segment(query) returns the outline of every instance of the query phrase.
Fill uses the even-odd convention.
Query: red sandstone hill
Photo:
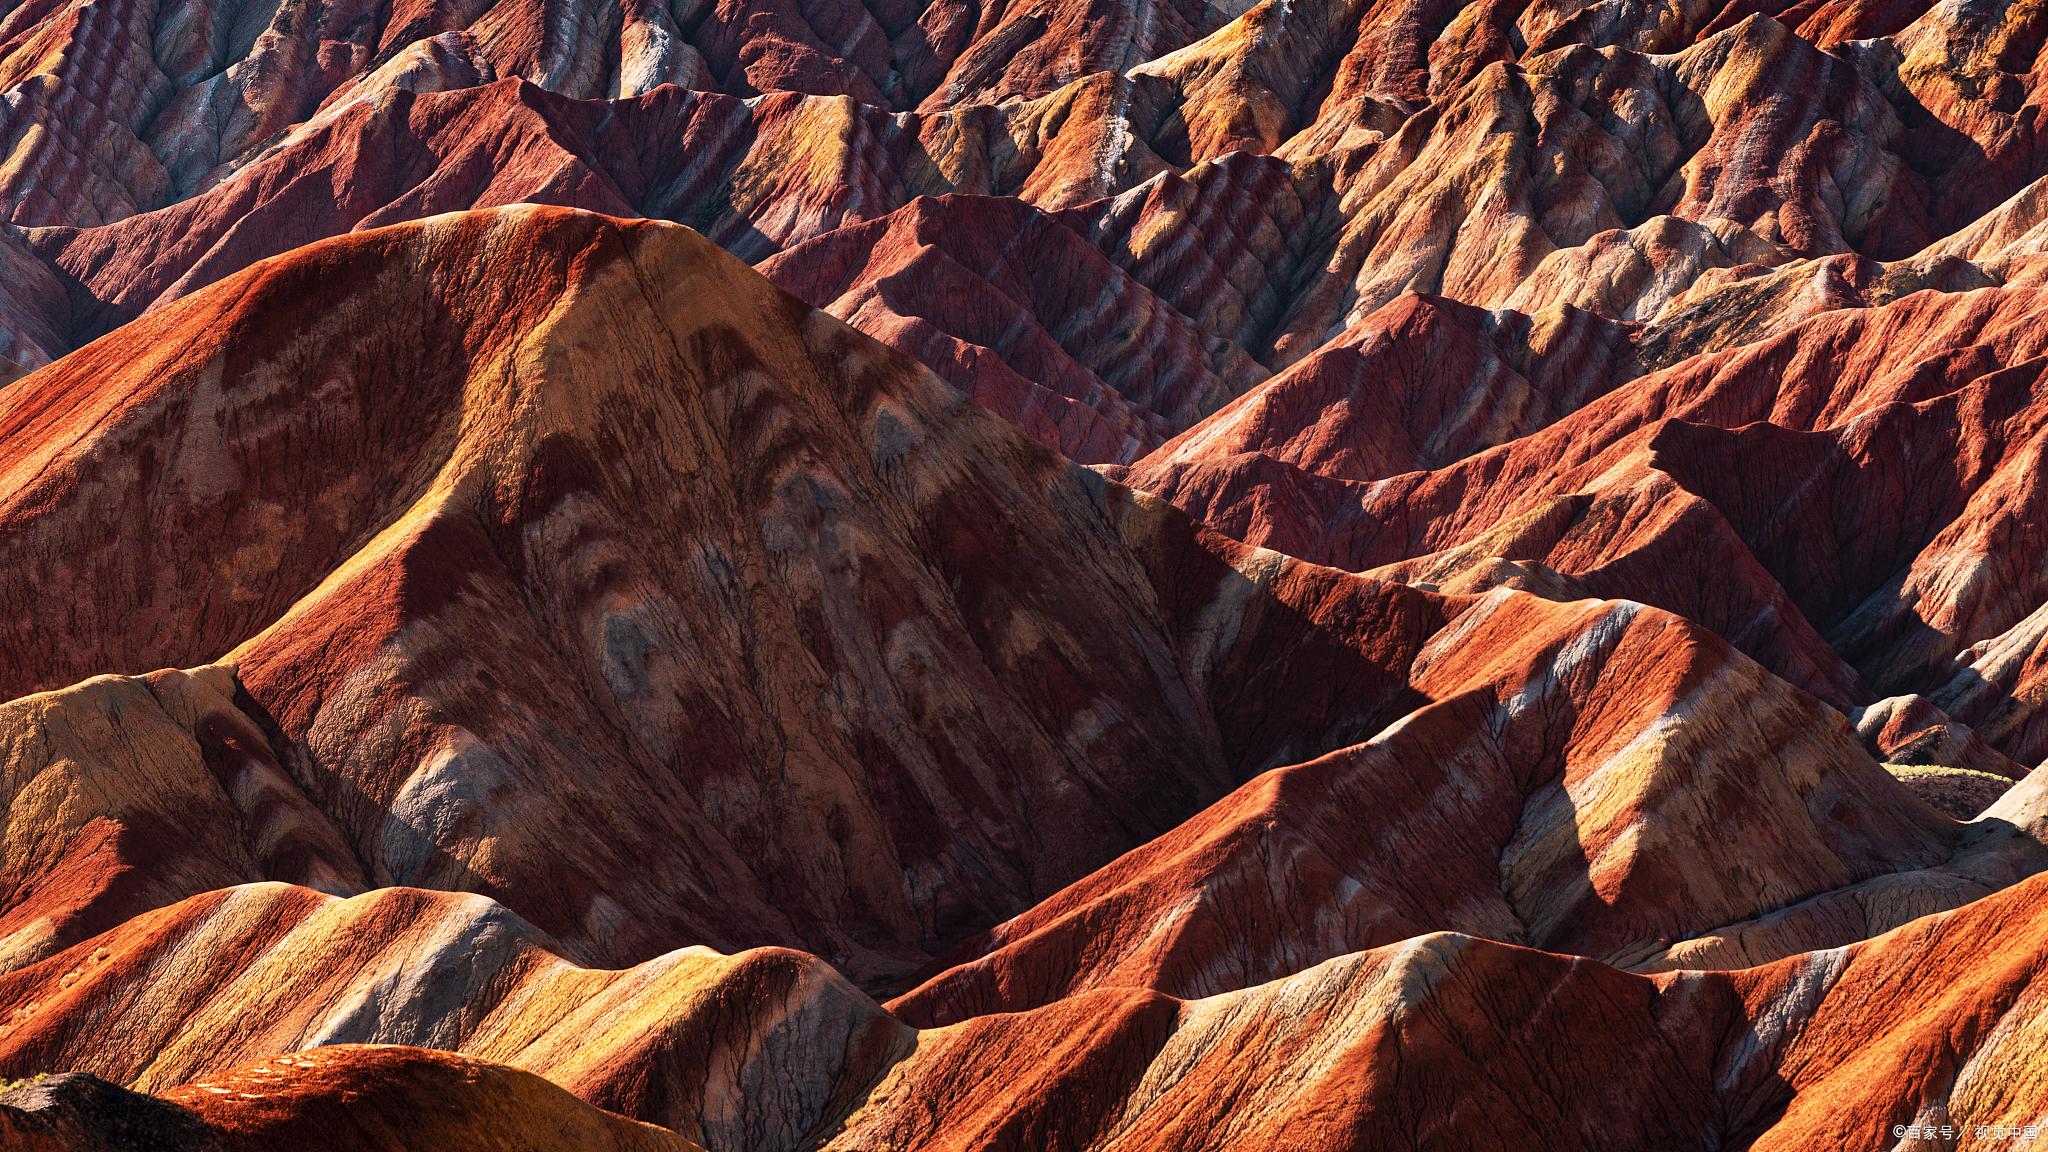
[[[928,198],[866,225],[843,227],[764,261],[760,269],[782,287],[915,358],[1034,438],[1080,460],[1130,462],[1263,379],[1269,373],[1236,345],[1159,296],[1148,282],[1119,266],[1089,238],[1091,218],[1080,211],[1051,216],[1009,198]]]
[[[1183,996],[1208,995],[1290,975],[1321,961],[1440,929],[1597,957],[1626,966],[1666,952],[1679,942],[1752,918],[1740,909],[1763,904],[1775,911],[1872,877],[1891,906],[1913,915],[1949,908],[2048,866],[2047,829],[1992,813],[1979,825],[1949,832],[1894,788],[1826,709],[1698,630],[1648,608],[1601,602],[1557,603],[1506,591],[1491,595],[1433,638],[1411,670],[1414,687],[1435,702],[1356,747],[1267,773],[1201,815],[993,931],[972,950],[979,953],[890,1004],[898,1016],[943,1021],[1046,1003],[1100,985],[1149,987]],[[1753,932],[1746,952],[1678,945],[1691,964],[1721,966],[1848,942],[1890,924],[1823,936],[1813,923],[1779,929],[1775,951]],[[1745,844],[1739,866],[1700,870],[1726,843]],[[1369,833],[1353,814],[1374,813]]]
[[[2039,5],[1865,0],[1722,4],[1019,0],[1000,4],[495,0],[400,5],[24,0],[0,14],[0,1079],[54,1073],[0,1095],[0,1142],[47,1149],[1181,1149],[1997,1147],[2042,1115],[2039,907],[2048,863],[2048,570],[2039,561],[2048,253],[2047,28]]]
[[[1135,989],[1094,991],[1040,1008],[915,1032],[863,1004],[841,981],[792,955],[728,958],[685,953],[627,973],[581,972],[542,954],[457,992],[444,980],[408,983],[350,965],[379,936],[458,964],[481,899],[451,920],[446,898],[382,897],[381,927],[309,920],[260,963],[309,967],[304,982],[361,980],[326,991],[329,1019],[363,1033],[437,1029],[435,1044],[478,1050],[577,1085],[604,1104],[726,1148],[1019,1147],[1219,1149],[1271,1143],[1316,1151],[1367,1147],[1666,1147],[1670,1141],[1742,1147],[1888,1146],[1894,1125],[2023,1126],[2045,1105],[2034,1057],[2042,982],[2041,877],[1956,911],[1926,918],[1869,941],[1736,972],[1625,973],[1598,963],[1444,932],[1329,961],[1282,981],[1190,1001]],[[413,1130],[464,1148],[477,1132],[583,1131],[588,1139],[657,1141],[493,1063],[396,1049],[331,1048],[249,1064],[232,1038],[222,1051],[196,1046],[143,1084],[230,1136],[319,1132],[346,1148],[415,1148]],[[185,946],[134,993],[161,1002],[207,993],[225,951],[205,937],[262,925],[265,903],[308,905],[323,898],[256,888],[147,918]],[[33,1095],[83,1096],[65,1083],[0,1098],[0,1124],[69,1123],[67,1149],[88,1149],[139,1105],[83,1107],[67,1118]],[[58,996],[80,995],[132,960],[128,940],[60,960],[80,978]],[[143,1053],[108,1042],[81,1049],[84,1063],[112,1070]],[[230,1039],[237,1029],[217,1007],[191,1033]],[[500,916],[494,957],[517,956],[517,927]],[[416,1130],[388,1120],[423,1106]]]
[[[442,1047],[537,1072],[593,1102],[719,1148],[983,1141],[1197,1147],[1300,1127],[1338,1148],[1373,1095],[1326,1099],[1317,1052],[1377,1052],[1387,987],[1450,931],[1641,966],[1744,964],[1844,944],[1999,890],[2048,865],[2048,827],[2030,781],[1967,826],[1942,817],[1868,757],[1845,717],[1684,619],[1633,603],[1572,599],[1551,583],[1448,596],[1248,549],[1055,457],[893,352],[797,302],[684,228],[517,207],[363,232],[293,251],[151,313],[0,393],[11,631],[0,630],[6,680],[7,899],[0,967],[0,1073],[63,1067],[190,1101],[240,1064],[337,1041]],[[886,988],[950,950],[943,969],[885,1010],[820,962],[764,943],[826,954],[869,988]],[[970,1052],[1023,1062],[987,1096],[960,1079]],[[1510,316],[1499,346],[1543,381],[1544,343]],[[1258,1066],[1283,1090],[1252,1108],[1225,1082]],[[1481,944],[1514,970],[1564,959]],[[451,1124],[531,1106],[453,1105]],[[92,668],[167,665],[192,671],[93,677]],[[277,1123],[308,1123],[321,1104],[284,1102]],[[374,1082],[403,1093],[409,1074],[372,1062]],[[1732,841],[1746,844],[1739,869],[1705,868]],[[201,563],[141,542],[187,540]],[[1601,412],[1639,380],[1551,426]],[[65,644],[43,630],[63,601]]]
[[[1640,4],[1577,17],[1551,6],[1343,5],[1108,8],[1053,0],[978,16],[941,4],[918,13],[760,4],[708,6],[689,16],[636,4],[565,18],[548,4],[492,4],[458,12],[325,11],[317,21],[247,19],[218,35],[150,23],[132,3],[24,5],[0,24],[0,126],[11,219],[25,229],[0,239],[27,291],[0,298],[0,356],[30,368],[252,261],[325,236],[448,210],[530,200],[686,222],[751,262],[817,240],[773,269],[779,281],[914,355],[1047,443],[1086,462],[1127,463],[1276,371],[1327,347],[1406,291],[1540,316],[1565,306],[1620,320],[1665,322],[1658,358],[1723,346],[1827,308],[1885,303],[1922,287],[1954,292],[2026,277],[2038,258],[2040,155],[2024,81],[2039,45],[2016,10],[1898,6],[1711,7],[1654,20]],[[1108,264],[1045,223],[1016,224],[1034,208],[1060,214]],[[909,207],[918,196],[1001,196],[1002,206]],[[891,244],[870,255],[872,225],[894,212]],[[990,242],[1044,235],[991,264]]]
[[[407,882],[494,893],[588,958],[627,962],[686,943],[801,945],[884,980],[1167,829],[1251,774],[1358,740],[1414,706],[1403,669],[1461,602],[1249,552],[1057,459],[895,355],[798,303],[685,229],[527,207],[356,234],[265,263],[132,324],[1,393],[0,691],[18,693],[6,792],[24,837],[7,857],[9,951],[27,956],[69,941],[66,916],[97,927],[161,898],[249,880],[282,879],[340,890]],[[204,665],[222,667],[137,681],[89,679],[98,669]],[[147,743],[104,742],[107,726],[147,725]],[[1284,708],[1262,693],[1292,683]]]
[[[1540,433],[1442,468],[1360,481],[1292,448],[1310,438],[1341,443],[1360,437],[1336,408],[1314,409],[1211,453],[1202,428],[1124,475],[1251,542],[1328,563],[1462,592],[1493,585],[1533,567],[1586,594],[1640,598],[1707,624],[1781,674],[1847,708],[1879,696],[1922,694],[2022,766],[2048,757],[2035,715],[2034,613],[2048,595],[2024,549],[2048,404],[2042,388],[2038,289],[1990,289],[1960,294],[1920,294],[1886,307],[1828,312],[1751,345],[1693,358],[1625,384]],[[1328,431],[1310,431],[1309,418],[1341,421]]]
[[[583,958],[628,963],[687,943],[800,945],[880,986],[1169,829],[1247,779],[1371,738],[1366,790],[1413,788],[1417,768],[1486,729],[1502,786],[1442,831],[1479,839],[1480,866],[1400,896],[1413,910],[1327,954],[1381,943],[1372,932],[1458,928],[1622,958],[1948,853],[1949,827],[1855,749],[1845,720],[1680,621],[1596,603],[1561,611],[1534,594],[1452,599],[1245,551],[1039,450],[892,354],[793,302],[686,230],[523,208],[364,233],[261,264],[24,379],[0,401],[10,475],[33,478],[6,509],[16,624],[5,647],[8,688],[31,691],[109,666],[223,664],[40,692],[10,704],[20,849],[9,856],[8,953],[32,959],[170,898],[263,878],[346,892],[399,883],[497,896]],[[127,565],[75,565],[76,540],[174,530],[207,546],[204,577],[175,582]],[[1670,878],[1738,829],[1784,846],[1739,885],[1693,889]],[[1656,810],[1672,787],[1686,805],[1728,754],[1730,799],[1687,836]],[[102,620],[74,609],[68,646],[39,642],[52,598],[146,607]],[[1638,694],[1629,713],[1610,704],[1608,673]],[[1616,822],[1597,832],[1578,811],[1597,797]],[[1740,708],[1755,735],[1736,740],[1722,714]],[[1478,761],[1449,783],[1478,789]],[[1526,883],[1507,861],[1532,851]],[[303,309],[317,275],[324,308]]]

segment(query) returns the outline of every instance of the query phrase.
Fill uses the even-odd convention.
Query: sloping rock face
[[[689,947],[619,971],[580,968],[552,951],[560,945],[497,903],[479,896],[392,888],[344,900],[291,885],[267,883],[220,890],[132,919],[120,928],[3,978],[9,1064],[76,1068],[150,1092],[195,1084],[172,1097],[203,1100],[204,1086],[272,1055],[337,1044],[366,1043],[425,1046],[525,1068],[599,1106],[635,1115],[716,1147],[746,1147],[762,1117],[776,1117],[779,1139],[796,1141],[825,1130],[847,1104],[847,1087],[869,1084],[909,1048],[911,1034],[827,965],[807,955],[770,948],[731,956]],[[131,1005],[117,1020],[90,1024],[79,1006],[118,1001]],[[809,1053],[802,1077],[784,1080],[790,1045]],[[252,1017],[250,997],[269,996],[278,1010]]]
[[[918,200],[909,209],[863,225],[843,227],[779,254],[760,266],[778,284],[920,360],[1015,426],[1074,459],[1132,461],[1269,375],[1240,348],[1161,298],[1152,284],[1119,266],[1090,240],[1090,218],[1075,212],[1050,215],[1013,199],[944,197]],[[1018,323],[1020,301],[1028,323]]]
[[[910,364],[791,299],[686,229],[527,207],[364,233],[258,266],[81,350],[0,396],[0,471],[8,477],[0,686],[25,693],[107,668],[227,661],[226,667],[137,686],[99,681],[20,702],[27,731],[8,780],[30,850],[9,858],[19,892],[49,889],[58,903],[17,908],[24,956],[71,939],[61,924],[110,869],[193,890],[270,878],[345,890],[417,883],[497,894],[584,957],[628,963],[685,943],[802,945],[883,981],[1162,831],[1255,772],[1360,739],[1413,705],[1403,669],[1461,602],[1249,552],[1039,449]],[[130,715],[153,726],[133,743],[67,755],[49,743],[89,728],[127,735]],[[199,796],[219,837],[163,837],[184,800]],[[1250,686],[1292,681],[1297,711],[1271,708]],[[176,536],[193,542],[189,557],[145,543]]]
[[[2039,936],[2042,877],[1956,911],[1923,919],[1875,939],[1740,971],[1634,975],[1594,962],[1442,932],[1328,961],[1281,981],[1192,1001],[1140,989],[1096,990],[1035,1009],[914,1032],[870,1005],[845,1029],[848,988],[835,979],[761,980],[763,966],[802,970],[796,959],[679,957],[648,972],[582,973],[550,958],[421,1015],[347,1013],[357,1032],[404,1032],[414,1019],[452,1023],[467,1002],[481,1025],[461,1043],[485,1046],[566,1010],[579,1063],[631,1067],[651,1034],[668,1039],[661,1012],[718,1020],[717,1041],[732,1047],[694,1061],[640,1061],[642,1071],[682,1067],[741,1075],[756,1094],[737,1114],[732,1093],[694,1097],[665,1081],[596,1090],[606,1103],[701,1135],[710,1148],[1032,1147],[1225,1149],[1268,1140],[1313,1150],[1382,1146],[1389,1127],[1396,1147],[1662,1147],[1676,1132],[1707,1145],[1806,1149],[1856,1131],[1855,1146],[1889,1146],[1894,1127],[2023,1127],[2043,1104],[2035,1063],[2044,976]],[[540,1118],[590,1142],[563,1147],[690,1147],[678,1136],[625,1126],[525,1073],[471,1057],[341,1045],[234,1067],[235,1055],[163,1097],[240,1141],[191,1147],[282,1147],[285,1135],[347,1134],[335,1147],[422,1148],[399,1115],[460,1148],[478,1130],[503,1132]],[[151,919],[151,934],[187,935],[234,903],[327,902],[323,916],[349,906],[282,887],[201,898]],[[447,907],[488,901],[396,894],[379,898],[384,933],[425,932],[420,944],[447,945]],[[297,955],[326,979],[350,979],[335,959],[365,952],[362,921]],[[209,994],[205,974],[171,966],[172,978],[136,991],[158,998]],[[657,1008],[631,1022],[611,1018],[621,985],[646,985]],[[139,1105],[90,1100],[80,1129],[105,1132]],[[56,1085],[0,1098],[0,1125],[50,1123],[22,1106]],[[563,1047],[543,1041],[509,1059],[558,1076]],[[99,984],[121,961],[80,958],[79,987]],[[111,1064],[148,1057],[101,1043],[84,1059]],[[590,1005],[564,1005],[552,982],[580,982]],[[186,945],[219,966],[222,949]],[[81,1139],[52,1148],[120,1147]]]
[[[1441,928],[1630,964],[1734,918],[1758,902],[1774,909],[1852,882],[1937,862],[1949,833],[1880,779],[1839,718],[1692,626],[1639,605],[1584,601],[1564,606],[1504,589],[1477,604],[1423,650],[1410,674],[1431,703],[1365,743],[1265,774],[1199,816],[989,934],[979,955],[891,1003],[905,1019],[945,1021],[1032,1005],[1107,983],[1198,996],[1264,982],[1329,959]],[[2003,848],[2022,873],[2047,865],[2038,841],[2022,835]],[[1693,872],[1690,862],[1717,855],[1728,842],[1746,844],[1743,868]],[[1358,829],[1357,812],[1374,813],[1371,832]]]
[[[1576,1031],[1616,997],[1678,997],[1616,1025],[1663,1037],[1730,1036],[1788,1011],[1746,999],[1749,975],[1639,978],[1622,972],[1800,962],[1948,908],[1971,911],[2048,866],[2048,805],[2030,776],[1969,824],[1944,817],[1874,759],[1844,714],[1686,618],[1636,601],[1588,599],[1559,568],[1434,592],[1411,573],[1352,575],[1237,543],[1041,448],[898,354],[799,302],[685,228],[522,206],[365,231],[272,258],[131,323],[0,393],[9,484],[6,645],[7,912],[0,975],[0,1072],[83,1071],[194,1111],[208,1140],[308,1130],[340,1108],[366,1147],[401,1147],[370,1100],[434,1093],[455,1147],[545,1108],[523,1073],[710,1149],[913,1146],[1221,1147],[1301,1132],[1309,1147],[1354,1147],[1369,1116],[1432,1121],[1448,1099],[1403,1080],[1400,1031],[1507,980],[1535,1015],[1488,1039],[1421,1035],[1431,1084],[1491,1083],[1490,1063],[1555,1045],[1547,1003]],[[1551,402],[1565,357],[1634,372],[1628,330],[1570,311],[1537,325],[1421,300],[1382,326],[1491,335],[1491,351],[1455,367],[1534,403]],[[1570,1118],[1596,1084],[1638,1084],[1648,1124],[1721,1132],[1727,1088],[1695,1066],[1648,1068],[1605,1032],[1585,1037],[1602,1055],[1543,1073],[1579,1085],[1528,1115]],[[1471,466],[1532,441],[1451,423],[1432,450]],[[1867,712],[1873,731],[1948,724],[1927,747],[1969,746],[1963,720],[1907,704]],[[1669,369],[1588,397],[1545,438],[1673,376]],[[338,1054],[334,1043],[453,1050],[482,1065]],[[1301,441],[1299,474],[1369,466]],[[563,1130],[639,1140],[573,1108]],[[189,671],[92,677],[94,666],[189,666]],[[1287,375],[1359,372],[1331,355]],[[1330,1079],[1362,1065],[1393,1079]],[[1499,1107],[1536,1107],[1511,1085]]]
[[[2043,299],[2037,289],[1990,289],[1958,294],[1921,294],[1882,309],[1845,309],[1811,318],[1768,340],[1687,360],[1624,384],[1544,431],[1443,468],[1361,481],[1314,457],[1286,458],[1308,431],[1267,437],[1270,449],[1207,453],[1200,430],[1122,475],[1245,539],[1324,562],[1465,592],[1533,563],[1588,593],[1643,599],[1707,624],[1780,674],[1847,708],[1894,696],[1917,696],[1974,731],[1950,755],[1981,759],[1970,739],[2023,766],[2048,757],[2037,717],[2036,610],[2048,597],[2024,540],[2033,518],[2043,415],[2038,343]],[[1717,568],[1672,562],[1678,557],[1717,557]]]
[[[2048,421],[2048,191],[2043,10],[2033,4],[1026,0],[1014,4],[467,0],[449,3],[22,0],[0,17],[0,1082],[0,1144],[38,1149],[1024,1150],[2005,1147],[2048,1114],[2039,977],[2048,959],[2048,568],[2039,559]]]
[[[0,954],[16,965],[197,891],[274,877],[339,893],[360,892],[370,880],[333,821],[310,801],[272,751],[265,735],[236,705],[234,678],[223,668],[204,668],[189,674],[167,670],[136,678],[101,677],[62,691],[25,696],[6,705],[4,766],[9,801],[5,882],[10,898],[0,925]]]

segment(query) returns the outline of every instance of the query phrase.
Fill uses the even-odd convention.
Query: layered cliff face
[[[594,1149],[646,1150],[1995,1147],[2048,1112],[2040,1064],[2048,808],[2048,574],[2037,546],[2048,417],[2048,154],[2038,136],[2045,17],[2029,4],[1096,3],[829,5],[800,0],[409,5],[26,0],[0,17],[0,1142],[39,1150]]]

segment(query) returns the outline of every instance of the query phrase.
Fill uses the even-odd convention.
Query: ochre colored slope
[[[8,895],[0,922],[0,967],[15,967],[192,893],[271,877],[343,894],[368,886],[364,870],[333,824],[285,773],[262,732],[236,707],[232,673],[214,666],[187,673],[163,671],[136,678],[100,677],[65,690],[28,696],[0,705],[0,787],[9,798],[1,890]]]

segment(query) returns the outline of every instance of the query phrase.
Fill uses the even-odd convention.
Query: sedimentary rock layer
[[[234,959],[201,936],[258,905],[291,905],[297,927],[259,939],[304,966],[285,1003],[323,1013],[342,1031],[383,1035],[432,1025],[443,1044],[486,1049],[556,1077],[613,1071],[591,1095],[726,1148],[980,1147],[1011,1142],[1082,1149],[1227,1148],[1271,1141],[1311,1150],[1363,1147],[1657,1147],[1671,1140],[1799,1149],[1842,1138],[1875,1146],[1904,1124],[2023,1126],[2044,1103],[2031,1058],[2041,1020],[2040,878],[1953,912],[1926,918],[1873,940],[1742,971],[1634,975],[1594,962],[1442,932],[1331,960],[1284,980],[1193,1001],[1137,989],[1099,989],[1040,1008],[916,1032],[887,1019],[831,975],[798,958],[682,956],[620,974],[574,970],[521,940],[519,926],[478,898],[395,893],[343,902],[278,886],[196,899],[0,983],[12,1003],[8,1043],[60,1009],[18,1006],[33,981],[73,980],[56,998],[120,984],[163,1004],[209,993]],[[405,1048],[328,1047],[244,1066],[232,1050],[245,1041],[218,1012],[200,1017],[192,1033],[227,1039],[228,1051],[193,1048],[144,1076],[171,1079],[170,1062],[209,1069],[160,1094],[232,1136],[357,1130],[364,1148],[415,1148],[385,1109],[426,1107],[416,1129],[449,1142],[544,1117],[605,1147],[687,1147],[680,1137],[624,1126],[511,1068]],[[399,983],[381,999],[347,1004],[349,981],[367,993],[380,966],[410,951],[447,959],[467,947],[456,908],[497,922],[487,955],[514,957],[511,970],[450,997],[445,982]],[[149,1061],[147,1052],[73,1039],[86,1063]],[[20,1093],[0,1100],[0,1124],[36,1123]],[[695,1093],[705,1069],[753,1092]],[[165,975],[140,984],[135,950],[153,951]],[[101,1105],[76,1126],[89,1134],[119,1112]],[[569,1070],[551,1036],[577,1028]],[[365,1011],[443,988],[407,1011]],[[689,1044],[725,1046],[691,1059]]]
[[[1895,1148],[1906,1125],[1955,1126],[1965,1148],[2042,1117],[2039,907],[2048,860],[2048,570],[2039,561],[2048,237],[2042,10],[2031,4],[1031,0],[988,6],[759,0],[407,2],[24,0],[0,20],[0,1078],[56,1073],[0,1096],[0,1140],[56,1149],[814,1149]]]
[[[685,229],[524,207],[360,233],[265,263],[123,328],[0,395],[2,519],[0,690],[33,693],[111,667],[225,665],[141,682],[96,681],[16,703],[21,737],[6,780],[23,848],[10,854],[12,953],[35,955],[147,900],[254,878],[334,888],[419,884],[493,893],[589,959],[636,961],[684,943],[802,945],[884,981],[1168,828],[1254,773],[1361,739],[1414,705],[1405,667],[1461,602],[1300,564],[1225,541],[1040,449],[915,366],[789,297]],[[1291,683],[1287,708],[1262,694]]]

